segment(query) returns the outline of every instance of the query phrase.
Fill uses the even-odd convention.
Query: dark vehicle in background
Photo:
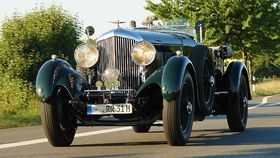
[[[232,49],[228,46],[208,47],[199,43],[188,33],[170,27],[161,29],[135,28],[130,29],[118,27],[98,37],[96,45],[86,42],[78,46],[73,54],[77,65],[77,70],[73,69],[68,62],[53,55],[51,59],[43,64],[38,73],[36,83],[36,91],[42,103],[41,108],[41,119],[48,140],[54,146],[67,146],[71,144],[78,126],[132,126],[133,130],[138,133],[148,132],[157,121],[162,120],[165,134],[167,141],[170,145],[185,145],[191,133],[193,121],[201,121],[210,115],[226,115],[230,130],[234,132],[240,132],[245,130],[248,114],[248,101],[251,97],[246,66],[241,62],[232,62],[224,69],[224,60],[232,55]],[[86,31],[88,35],[92,35],[95,30],[91,27],[87,27]]]

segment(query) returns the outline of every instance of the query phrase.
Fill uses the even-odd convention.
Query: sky
[[[95,34],[93,35],[94,39],[106,31],[107,31],[116,27],[116,25],[108,22],[111,21],[116,21],[118,20],[127,22],[120,26],[127,27],[130,21],[134,19],[137,23],[137,26],[141,26],[141,21],[147,16],[153,14],[143,8],[146,4],[145,0],[6,0],[1,2],[0,9],[0,23],[2,24],[5,18],[6,17],[10,17],[15,11],[23,15],[27,13],[32,11],[36,6],[49,6],[53,4],[61,6],[66,10],[72,15],[76,15],[82,24],[84,28],[89,25],[93,26],[95,29]],[[160,0],[153,0],[153,2],[157,2]]]

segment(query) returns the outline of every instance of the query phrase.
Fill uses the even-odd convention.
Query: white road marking
[[[47,138],[43,138],[41,139],[31,140],[29,141],[25,141],[13,143],[4,144],[0,144],[0,149],[2,149],[16,147],[22,146],[31,145],[42,143],[44,143],[48,142]],[[102,130],[89,132],[79,133],[75,135],[76,139],[78,137],[82,137],[95,135],[109,133],[122,131],[132,129],[131,127],[122,127],[118,128],[115,128]]]
[[[277,103],[271,103],[263,105],[263,107],[267,107],[276,106],[280,106],[280,102],[275,102]]]
[[[267,103],[269,98],[277,96],[280,96],[280,94],[276,94],[278,95],[268,96],[264,98],[263,99],[261,103],[256,105],[252,107],[247,108],[249,109],[249,110],[257,108],[262,106],[266,104]]]
[[[101,134],[116,132],[127,130],[132,129],[132,127],[122,127],[118,128],[115,128],[103,130],[88,132],[80,133],[75,135],[76,138],[81,137],[96,135]]]
[[[44,143],[48,141],[47,138],[43,138],[41,139],[32,140],[28,141],[24,141],[15,143],[2,144],[0,145],[0,149],[10,148],[14,147],[23,146],[35,144]]]

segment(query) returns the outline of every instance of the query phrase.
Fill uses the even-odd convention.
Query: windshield
[[[184,19],[179,19],[171,20],[167,22],[160,20],[153,16],[149,16],[141,23],[146,26],[148,27],[146,28],[136,28],[139,29],[147,29],[155,31],[164,32],[171,32],[177,33],[186,34],[193,37],[196,37],[196,30],[194,26],[190,26],[188,22]]]
[[[194,26],[182,25],[164,25],[160,26],[154,26],[150,29],[157,31],[164,32],[173,32],[186,34],[191,36],[196,37],[196,31]]]

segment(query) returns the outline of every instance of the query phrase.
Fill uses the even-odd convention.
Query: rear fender
[[[77,94],[81,93],[82,88],[87,86],[87,80],[84,78],[70,66],[70,64],[63,60],[59,59],[55,60],[50,60],[44,63],[41,67],[37,75],[36,82],[36,92],[42,102],[47,102],[50,98],[52,96],[53,92],[56,87],[61,86],[65,88],[68,92],[72,99]]]
[[[240,84],[240,78],[242,74],[243,74],[246,80],[248,88],[248,99],[250,100],[252,99],[250,90],[249,83],[248,72],[246,67],[244,63],[243,62],[235,61],[236,62],[231,62],[227,69],[225,74],[224,75],[224,80],[226,84],[225,86],[226,88],[229,92],[229,94],[231,94],[234,96],[236,94]]]

